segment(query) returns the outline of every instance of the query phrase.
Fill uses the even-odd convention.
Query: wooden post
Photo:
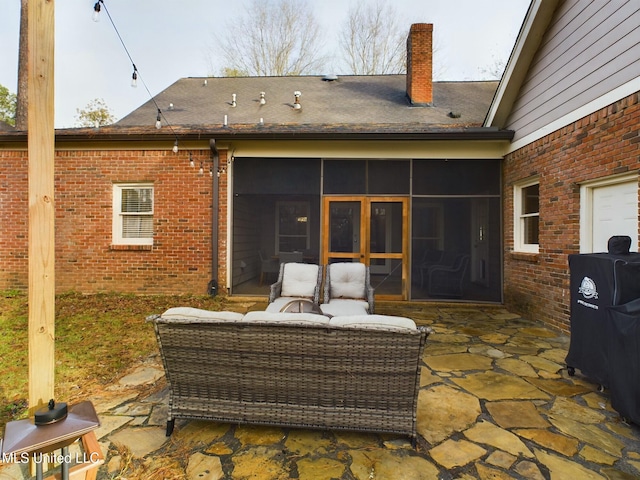
[[[54,0],[28,0],[28,142],[29,258],[29,403],[31,415],[40,406],[47,403],[54,394],[54,334],[55,298],[54,177],[55,138],[54,123]]]

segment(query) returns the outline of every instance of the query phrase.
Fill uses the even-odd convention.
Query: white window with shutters
[[[112,241],[114,245],[153,245],[154,188],[152,184],[113,184],[113,230]]]

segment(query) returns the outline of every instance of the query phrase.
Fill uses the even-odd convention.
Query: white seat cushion
[[[313,298],[318,281],[318,265],[298,263],[285,263],[282,282],[281,296],[286,297],[290,297]]]
[[[375,315],[346,316],[337,316],[330,319],[330,326],[338,326],[364,328],[402,330],[417,330],[416,326],[414,321],[408,318],[402,317],[383,315]]]
[[[358,316],[363,315],[367,315],[368,311],[368,303],[362,300],[340,299],[332,299],[329,303],[320,305],[320,309],[324,314],[334,316],[356,315]]]
[[[341,262],[339,263],[334,263],[329,266],[330,270],[330,294],[331,298],[341,298],[358,299],[365,298],[366,266],[361,263],[353,263]]]
[[[204,320],[221,320],[238,321],[243,318],[243,314],[235,312],[223,311],[212,311],[190,307],[173,307],[164,312],[160,317],[163,319],[193,321]]]
[[[243,321],[250,322],[276,324],[304,324],[325,325],[329,324],[329,318],[322,315],[310,313],[280,313],[261,311],[253,311],[248,313],[244,316]]]

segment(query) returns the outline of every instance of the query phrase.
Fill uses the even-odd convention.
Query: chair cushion
[[[235,312],[223,311],[212,311],[190,307],[174,307],[165,311],[161,316],[162,319],[169,320],[197,321],[216,320],[221,320],[238,321],[243,318],[243,314]]]
[[[330,265],[330,294],[331,298],[343,298],[358,299],[365,298],[366,267],[363,263],[353,263],[341,262]]]
[[[408,318],[395,316],[379,315],[362,315],[338,316],[331,318],[329,324],[332,326],[338,326],[364,328],[402,330],[417,330],[415,322]]]
[[[326,315],[337,316],[354,315],[359,316],[368,314],[368,303],[362,300],[340,299],[332,299],[329,303],[321,304],[320,307],[321,311]]]
[[[318,283],[318,265],[298,263],[286,263],[284,267],[281,296],[288,297],[292,297],[313,298],[316,287]]]
[[[280,313],[261,311],[253,311],[248,313],[244,316],[243,321],[260,323],[281,324],[302,324],[325,325],[329,324],[329,318],[323,315],[308,313]]]

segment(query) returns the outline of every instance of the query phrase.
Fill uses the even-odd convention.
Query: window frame
[[[513,233],[514,251],[526,253],[539,253],[539,247],[540,203],[538,198],[538,209],[536,213],[523,214],[524,204],[522,197],[524,190],[529,187],[536,185],[540,186],[539,177],[534,177],[518,183],[514,187],[514,208],[513,210],[514,214]],[[538,243],[525,243],[526,234],[525,236],[526,220],[533,217],[538,217]]]
[[[279,256],[280,250],[280,241],[281,237],[296,238],[305,238],[305,249],[309,249],[310,243],[310,223],[309,219],[310,211],[310,202],[306,201],[276,201],[275,230],[275,254]],[[280,209],[284,206],[303,206],[306,211],[306,230],[304,235],[296,235],[280,234]]]
[[[147,182],[142,182],[138,183],[113,183],[113,209],[112,232],[112,245],[153,245],[155,232],[154,234],[153,230],[150,237],[123,237],[124,218],[129,215],[146,216],[150,216],[153,222],[155,207],[155,191],[153,183]],[[131,213],[122,212],[122,206],[123,192],[128,189],[151,189],[151,212],[139,212]]]

